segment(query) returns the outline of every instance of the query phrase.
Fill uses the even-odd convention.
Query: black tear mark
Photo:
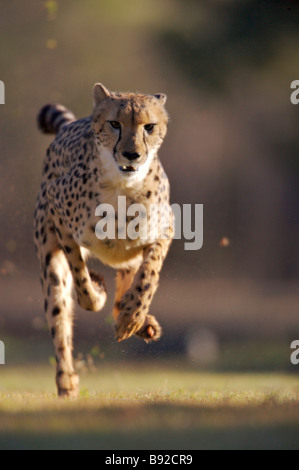
[[[122,136],[121,127],[119,129],[119,136],[115,146],[113,150],[113,156],[116,161],[115,155],[117,151],[117,145],[118,145],[120,141]]]

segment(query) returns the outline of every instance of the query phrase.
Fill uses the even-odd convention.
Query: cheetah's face
[[[164,107],[166,96],[161,94],[153,95],[145,95],[122,93],[111,93],[100,84],[96,84],[94,88],[94,102],[93,127],[97,141],[105,155],[105,158],[111,159],[111,164],[118,173],[126,179],[139,174],[146,174],[152,159],[158,150],[166,134],[168,117]]]

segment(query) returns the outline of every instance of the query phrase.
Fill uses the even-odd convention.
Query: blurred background
[[[36,116],[41,106],[49,102],[63,103],[79,117],[91,114],[91,92],[93,84],[99,80],[112,90],[168,94],[167,106],[171,119],[168,135],[159,154],[171,183],[171,203],[204,205],[204,245],[200,251],[184,251],[184,240],[175,240],[163,269],[160,286],[151,309],[163,326],[164,334],[158,344],[148,345],[134,338],[120,344],[114,343],[111,310],[114,293],[114,272],[94,262],[94,266],[105,274],[110,299],[103,313],[90,313],[77,309],[75,317],[75,356],[85,365],[112,360],[132,360],[140,357],[155,360],[187,361],[194,367],[237,370],[266,369],[299,370],[290,364],[290,343],[299,337],[298,301],[299,255],[298,181],[299,107],[290,103],[291,82],[299,78],[299,5],[296,1],[214,0],[125,0],[56,0],[29,0],[25,2],[0,0],[0,78],[5,84],[5,105],[0,105],[0,339],[6,343],[6,363],[52,360],[52,346],[44,316],[38,265],[32,241],[32,222],[35,200],[40,183],[42,160],[51,138],[40,134],[36,127]]]

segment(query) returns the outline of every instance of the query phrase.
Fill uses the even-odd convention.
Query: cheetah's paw
[[[79,394],[79,380],[78,376],[74,373],[66,373],[61,371],[57,373],[56,380],[58,392],[58,396],[61,398],[78,398]]]
[[[78,294],[78,302],[80,306],[86,310],[93,311],[100,311],[104,306],[106,302],[107,298],[106,288],[104,282],[104,278],[98,274],[93,271],[90,271],[91,287],[88,289],[85,288],[79,298]]]
[[[152,341],[156,341],[159,340],[162,334],[162,329],[160,325],[157,321],[155,317],[151,315],[147,315],[144,323],[142,327],[136,334],[136,335],[141,337],[142,338],[148,343]]]
[[[115,336],[118,341],[121,341],[127,339],[134,334],[136,334],[141,328],[143,324],[145,319],[145,315],[140,312],[136,312],[132,314],[126,311],[119,313],[116,323],[115,328]]]
[[[139,315],[130,315],[125,312],[120,314],[115,325],[115,336],[118,341],[124,340],[128,338],[134,334],[144,339],[147,343],[152,341],[156,341],[160,338],[162,333],[162,329],[156,319],[152,315],[148,315],[144,316],[139,313]]]

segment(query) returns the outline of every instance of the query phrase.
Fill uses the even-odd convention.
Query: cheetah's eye
[[[115,129],[119,129],[121,126],[119,122],[117,121],[109,121],[111,126]]]
[[[152,124],[148,124],[144,125],[144,129],[149,133],[151,133],[153,131],[155,124],[151,123]]]

